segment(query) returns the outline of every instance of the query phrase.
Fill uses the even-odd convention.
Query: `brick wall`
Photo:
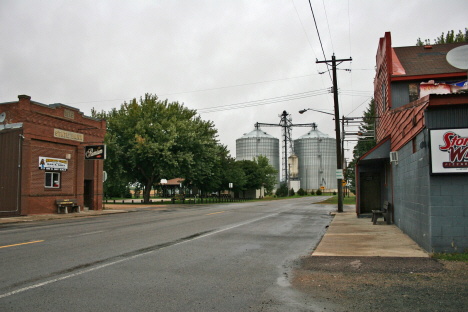
[[[76,198],[78,205],[83,206],[84,200],[84,147],[88,141],[94,145],[104,140],[106,125],[105,121],[97,120],[83,115],[78,109],[60,104],[46,105],[30,101],[30,96],[19,96],[19,102],[0,103],[0,112],[5,112],[8,119],[6,123],[23,122],[23,133],[21,187],[21,215],[34,214],[57,213],[56,199]],[[53,158],[66,159],[67,153],[72,157],[68,161],[68,170],[61,173],[61,188],[45,188],[45,170],[38,169],[40,156]],[[102,178],[103,162],[99,161],[92,171],[90,179],[94,180],[94,188],[92,193],[93,209],[102,209]],[[77,141],[70,137],[54,137],[54,128],[83,135],[83,142]]]
[[[53,213],[57,211],[55,201],[58,198],[76,198],[76,190],[77,186],[76,175],[76,147],[42,141],[32,140],[30,166],[31,178],[29,206],[29,214],[46,213]],[[38,167],[38,161],[39,157],[48,157],[66,159],[66,154],[70,154],[72,158],[68,160],[68,170],[60,173],[60,188],[57,189],[45,188],[45,176],[46,170],[40,170]]]

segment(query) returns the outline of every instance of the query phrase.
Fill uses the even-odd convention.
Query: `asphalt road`
[[[328,205],[311,205],[319,198],[307,198],[256,203],[238,203],[195,206],[164,211],[148,208],[129,213],[96,217],[5,225],[0,227],[0,311],[228,311],[314,311],[314,302],[302,293],[295,290],[290,284],[291,274],[298,259],[309,254],[319,242],[332,218],[328,213],[336,207]]]

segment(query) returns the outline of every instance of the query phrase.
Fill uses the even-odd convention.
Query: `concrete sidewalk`
[[[109,214],[124,213],[129,212],[129,210],[119,209],[107,209],[105,210],[100,210],[96,211],[92,210],[88,211],[83,211],[79,213],[57,214],[48,214],[32,215],[24,216],[10,217],[0,218],[0,225],[3,224],[16,223],[38,221],[52,220],[63,219],[80,218],[85,217],[91,217]]]
[[[390,257],[429,257],[429,254],[416,244],[410,237],[405,234],[395,225],[386,225],[381,218],[376,225],[373,225],[370,218],[358,218],[356,214],[354,206],[346,205],[343,213],[335,213],[335,216],[325,235],[311,256],[357,256]]]

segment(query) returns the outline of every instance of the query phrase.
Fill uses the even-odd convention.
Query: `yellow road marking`
[[[211,215],[223,213],[226,211],[220,211],[222,212],[217,212],[206,214],[207,215]]]
[[[0,246],[0,249],[3,248],[18,246],[23,245],[37,243],[45,241],[43,240],[38,240],[40,241],[35,241],[23,243],[16,244],[3,246]]]

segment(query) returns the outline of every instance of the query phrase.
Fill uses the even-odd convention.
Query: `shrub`
[[[132,194],[130,189],[131,188],[127,186],[125,189],[124,196],[124,198],[132,198]]]
[[[307,195],[307,194],[301,187],[297,192],[298,195],[301,196]]]
[[[316,194],[320,196],[321,194],[322,196],[322,192],[319,188],[316,192]]]
[[[335,191],[334,190],[333,195],[337,195],[337,192]]]
[[[312,189],[311,194],[311,195],[315,195],[315,193]]]
[[[286,183],[282,183],[278,189],[276,191],[276,196],[279,197],[286,197],[288,194],[288,189]]]
[[[290,196],[294,196],[295,194],[295,192],[293,188],[291,188],[290,192]]]

